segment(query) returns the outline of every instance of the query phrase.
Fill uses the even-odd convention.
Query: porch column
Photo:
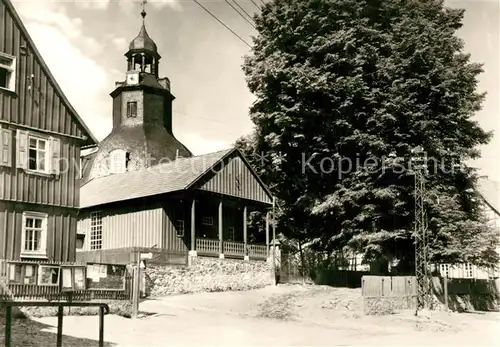
[[[270,248],[269,232],[269,223],[270,213],[268,210],[266,213],[265,230],[266,228],[266,253],[268,259],[269,257],[269,252],[270,254],[269,246]]]
[[[223,210],[222,201],[219,202],[218,215],[218,221],[219,241],[219,258],[224,258],[223,245]]]
[[[196,256],[196,246],[195,219],[195,209],[196,201],[193,197],[191,208],[191,248],[190,252],[189,252],[191,256]]]
[[[245,206],[243,210],[243,230],[244,248],[244,260],[249,260],[248,250],[247,237],[247,207]]]

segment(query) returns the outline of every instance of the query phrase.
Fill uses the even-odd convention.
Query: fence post
[[[444,289],[444,293],[445,309],[448,310],[449,310],[448,295],[448,278],[446,274],[443,279],[444,284],[443,285]]]
[[[10,347],[11,345],[11,333],[12,313],[12,307],[10,306],[6,306],[5,308],[6,312],[5,317],[5,347]]]
[[[381,296],[384,296],[384,277],[381,277]]]
[[[57,337],[56,346],[58,347],[62,347],[62,338],[63,320],[63,306],[61,305],[59,306],[58,307],[58,320],[57,333]]]
[[[140,278],[140,261],[141,256],[139,251],[135,254],[137,255],[136,266],[134,271],[133,290],[133,300],[132,305],[133,307],[132,318],[137,318],[139,309],[140,283],[139,284]]]

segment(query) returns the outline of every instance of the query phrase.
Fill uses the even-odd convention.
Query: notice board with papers
[[[126,266],[124,265],[109,264],[93,263],[88,263],[86,271],[87,287],[89,289],[94,289],[121,290],[125,290],[126,270]]]

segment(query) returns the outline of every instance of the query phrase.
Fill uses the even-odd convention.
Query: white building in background
[[[489,179],[483,175],[479,181],[478,192],[484,203],[484,212],[491,227],[495,228],[500,231],[500,183]],[[497,269],[485,269],[469,264],[463,264],[452,266],[449,264],[440,264],[439,269],[441,275],[451,278],[470,278],[481,279],[496,278],[500,277],[500,264],[497,264]],[[500,246],[497,246],[497,252],[500,256]]]

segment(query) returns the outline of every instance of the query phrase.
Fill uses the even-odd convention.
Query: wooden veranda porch
[[[229,196],[198,191],[193,192],[189,200],[189,238],[189,252],[191,256],[211,256],[223,258],[266,260],[269,255],[269,244],[270,236],[269,231],[270,211],[268,206],[256,204],[255,202]],[[261,233],[259,238],[254,239],[250,243],[248,232],[249,213],[253,211],[260,211],[265,219],[265,238]]]

